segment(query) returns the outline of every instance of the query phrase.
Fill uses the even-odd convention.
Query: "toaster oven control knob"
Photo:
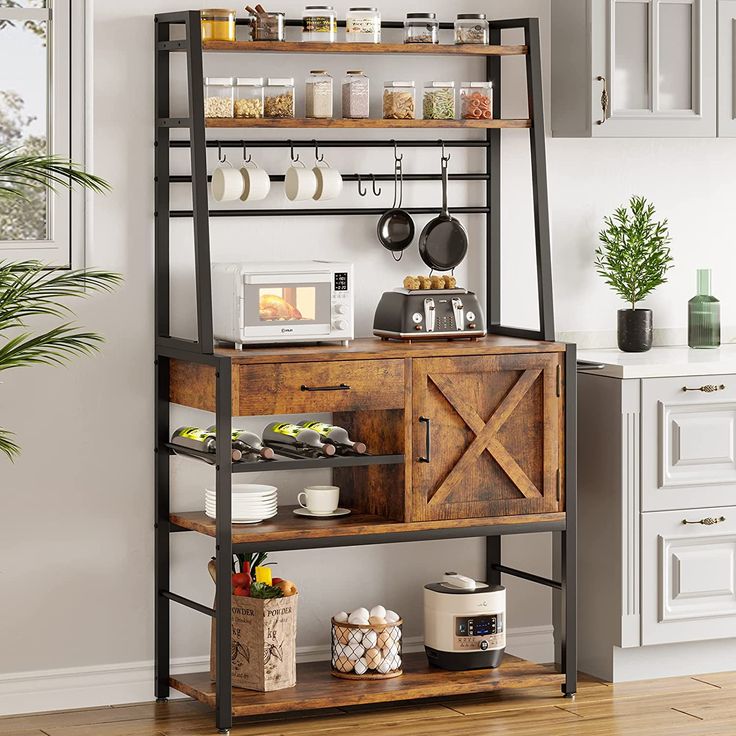
[[[347,320],[341,319],[336,319],[333,323],[334,328],[339,331],[346,331],[348,328],[348,324]]]
[[[466,314],[466,320],[469,322],[474,322],[476,318],[476,316],[473,311],[468,311]]]
[[[342,315],[347,314],[348,310],[348,306],[344,304],[339,304],[334,307],[335,314]]]
[[[420,324],[423,320],[423,315],[420,313],[416,312],[412,314],[412,321],[416,324]]]

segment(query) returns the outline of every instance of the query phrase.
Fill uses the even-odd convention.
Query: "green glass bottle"
[[[720,346],[720,302],[711,295],[711,269],[697,269],[697,294],[688,303],[688,345],[692,348],[716,348]]]

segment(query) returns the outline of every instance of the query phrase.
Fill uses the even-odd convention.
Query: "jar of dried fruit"
[[[493,90],[491,82],[463,82],[461,85],[460,96],[460,111],[462,119],[488,120],[493,118]]]
[[[295,101],[294,78],[268,78],[265,90],[264,103],[264,118],[295,118]]]
[[[237,78],[236,82],[234,108],[234,117],[239,118],[263,118],[263,78]]]
[[[388,81],[384,83],[383,104],[383,119],[415,119],[415,83],[412,81]]]
[[[423,115],[424,119],[446,120],[455,118],[455,84],[453,80],[446,82],[428,82],[425,84],[423,97]]]
[[[342,85],[342,112],[343,118],[352,119],[364,119],[369,117],[369,80],[362,70],[351,70],[346,72],[346,76]]]
[[[204,113],[206,118],[232,118],[234,114],[234,90],[232,77],[223,78],[215,77],[207,77],[204,81]]]

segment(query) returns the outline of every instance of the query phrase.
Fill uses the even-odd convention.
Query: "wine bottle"
[[[245,430],[237,429],[233,429],[231,436],[233,447],[239,450],[243,453],[244,457],[251,454],[258,456],[264,459],[271,459],[275,456],[273,449],[263,445],[260,437],[254,433]],[[216,425],[207,428],[207,432],[216,435]]]
[[[334,445],[323,442],[322,438],[318,432],[296,424],[281,422],[273,422],[264,429],[262,434],[264,443],[271,446],[275,449],[279,447],[288,447],[298,450],[307,450],[306,455],[310,449],[313,454],[331,456],[337,451]]]
[[[299,425],[315,431],[322,437],[323,442],[335,445],[338,450],[352,454],[364,454],[367,450],[365,443],[359,441],[355,442],[351,440],[347,430],[339,426],[321,422],[306,420],[298,423]]]
[[[197,427],[185,426],[177,429],[173,434],[171,440],[172,444],[185,448],[207,453],[215,454],[217,446],[215,434]],[[242,457],[242,451],[233,447],[231,455],[233,461],[238,462]]]

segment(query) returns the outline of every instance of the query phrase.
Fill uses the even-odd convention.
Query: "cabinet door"
[[[647,645],[732,637],[736,637],[736,510],[732,506],[696,510],[644,513],[642,523],[642,644]]]
[[[736,137],[736,75],[735,71],[736,63],[736,0],[720,0],[718,11],[718,86],[718,136],[723,137]]]
[[[592,0],[591,56],[592,60],[592,135],[598,137],[716,136],[716,0]],[[604,88],[607,93],[607,101],[603,98]]]
[[[412,520],[429,520],[533,514],[560,510],[561,400],[558,394],[561,381],[558,377],[559,356],[555,354],[517,355],[421,359],[413,360],[413,395]]]

